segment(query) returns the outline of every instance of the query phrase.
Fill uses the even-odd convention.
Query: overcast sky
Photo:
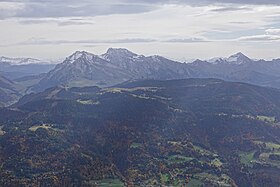
[[[63,1],[51,0],[0,0],[0,56],[48,58],[62,58],[69,55],[77,50],[84,50],[98,54],[104,53],[110,47],[118,47],[127,48],[137,53],[146,55],[157,54],[176,59],[209,58],[217,56],[227,56],[240,51],[253,58],[264,58],[268,59],[280,57],[280,0],[169,0],[112,0],[108,1],[102,0],[67,0]]]

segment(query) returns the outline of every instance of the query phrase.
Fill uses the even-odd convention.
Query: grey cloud
[[[108,43],[146,43],[155,42],[158,40],[152,39],[145,39],[137,38],[134,38],[130,39],[123,39],[115,40]]]
[[[36,19],[24,19],[19,21],[17,21],[21,24],[27,25],[30,24],[39,24],[50,23],[57,24],[59,26],[63,26],[80,25],[91,25],[95,23],[83,21],[78,21],[80,20],[75,21],[71,19],[66,21],[58,20],[57,19],[55,20]]]
[[[64,21],[56,23],[60,26],[64,26],[79,25],[92,25],[95,23],[88,22],[74,21]]]
[[[275,34],[280,35],[280,28],[269,28],[271,29],[267,29],[266,32],[268,34]]]
[[[113,0],[109,2],[98,0],[93,1],[87,0],[78,0],[80,1],[70,0],[59,1],[51,0],[9,0],[2,0],[1,2],[12,3],[16,3],[24,5],[24,7],[17,10],[15,13],[11,14],[9,11],[1,10],[0,18],[18,17],[29,18],[35,18],[58,17],[73,17],[96,16],[100,15],[121,14],[130,14],[148,12],[157,9],[162,4],[182,4],[194,6],[203,6],[211,4],[222,4],[224,5],[229,3],[232,4],[253,4],[276,5],[280,5],[280,0],[198,0],[137,0],[133,1],[129,0]],[[232,11],[241,10],[242,8],[235,7],[231,8],[226,6],[225,8],[217,9],[213,11]]]
[[[138,3],[140,2],[145,3],[149,3],[168,4],[187,4],[195,6],[207,5],[212,4],[229,4],[227,3],[234,4],[243,4],[260,5],[260,4],[267,5],[280,5],[280,1],[278,0],[136,0],[138,1],[133,1]],[[129,2],[129,0],[125,0],[128,2]]]
[[[276,42],[280,41],[280,36],[278,35],[254,35],[252,36],[244,36],[237,39],[235,40],[240,41],[244,41],[259,42],[269,42],[278,41]]]
[[[252,10],[250,8],[240,7],[222,7],[224,8],[219,8],[213,9],[210,11],[219,12],[226,12],[233,11],[248,10]]]
[[[254,22],[246,21],[233,21],[228,23],[235,24],[239,24],[237,25],[241,24],[240,25],[246,24],[250,24]]]
[[[59,2],[50,0],[48,1],[9,1],[9,3],[18,3],[23,4],[23,8],[18,9],[13,15],[7,13],[10,11],[0,14],[2,18],[16,17],[25,18],[47,18],[68,17],[80,17],[91,16],[91,17],[100,15],[123,14],[132,14],[136,13],[147,12],[155,9],[154,5],[132,4],[119,2],[113,3],[85,1],[67,1]]]
[[[154,39],[138,38],[127,38],[123,39],[107,40],[55,40],[37,39],[32,39],[16,44],[19,45],[54,45],[71,44],[105,44],[124,43],[149,43],[158,41]]]
[[[199,38],[193,37],[195,38],[176,38],[163,41],[163,42],[172,43],[192,43],[205,42],[209,42],[209,41],[203,38]]]

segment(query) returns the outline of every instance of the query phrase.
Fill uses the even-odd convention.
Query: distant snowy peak
[[[253,60],[249,58],[245,55],[242,53],[241,52],[234,54],[227,58],[221,57],[213,58],[207,61],[208,62],[214,64],[222,64],[220,63],[229,64],[234,64],[238,65],[252,62]]]
[[[109,48],[105,54],[113,56],[122,56],[131,57],[138,56],[137,54],[130,51],[124,48]]]
[[[167,61],[171,61],[161,56],[157,55],[149,56],[139,55],[128,50],[123,48],[109,48],[106,53],[105,53],[101,55],[97,55],[84,51],[77,51],[68,57],[64,60],[63,64],[97,64],[101,65],[105,63],[106,65],[110,64],[113,66],[122,68],[126,68],[131,67],[136,64],[138,64],[138,65],[142,63],[149,66],[153,63],[159,63]]]
[[[228,58],[227,61],[231,63],[240,64],[251,62],[252,62],[252,59],[249,58],[245,55],[243,53],[239,52],[239,53],[233,55]]]
[[[118,48],[120,49],[110,48],[109,48],[106,53],[101,55],[97,55],[84,51],[77,51],[65,59],[63,63],[65,64],[84,63],[82,62],[90,63],[94,63],[98,64],[103,63],[112,63],[120,61],[133,61],[133,59],[138,59],[136,58],[142,57],[126,49]]]
[[[109,61],[115,60],[130,59],[136,59],[140,57],[144,57],[142,55],[138,55],[126,49],[122,48],[109,48],[106,53],[101,55],[100,58],[104,58],[102,59]]]
[[[218,64],[226,61],[227,58],[221,57],[216,57],[212,58],[206,61],[212,64]]]
[[[34,64],[38,64],[42,63],[42,61],[37,59],[31,58],[11,58],[2,56],[1,58],[0,56],[0,63],[2,63],[10,65],[21,65]]]
[[[77,51],[65,59],[64,63],[69,63],[71,64],[75,62],[76,60],[81,59],[85,59],[87,61],[91,61],[98,55],[95,55],[91,53],[84,51]]]
[[[45,59],[41,60],[33,58],[16,58],[6,57],[2,56],[1,58],[0,56],[0,64],[15,66],[26,65],[31,65],[31,64],[35,65],[39,64],[42,65],[46,65],[57,64],[61,62],[63,60],[59,59]]]

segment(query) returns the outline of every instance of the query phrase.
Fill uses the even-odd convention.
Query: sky
[[[52,0],[0,0],[0,56],[19,57],[31,57],[47,59],[63,58],[78,50],[83,50],[97,54],[105,53],[107,49],[111,47],[128,49],[139,54],[150,55],[156,54],[178,60],[193,59],[206,59],[214,57],[229,56],[234,53],[241,52],[252,58],[262,58],[267,59],[280,58],[280,0],[107,0],[66,0],[62,1]]]

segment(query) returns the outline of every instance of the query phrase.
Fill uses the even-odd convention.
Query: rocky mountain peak
[[[83,58],[89,61],[93,59],[94,56],[97,56],[93,54],[85,51],[77,51],[73,53],[73,54],[66,58],[67,59],[63,62],[70,63],[72,63],[79,59]]]
[[[138,55],[124,48],[109,48],[105,54],[104,55],[104,56],[113,57],[133,57]]]
[[[238,65],[246,63],[252,62],[252,59],[251,59],[242,53],[240,52],[237,53],[232,55],[227,58],[221,57],[219,57],[213,58],[207,61],[208,62],[212,64],[236,64]]]
[[[231,63],[241,64],[253,61],[248,57],[242,53],[240,52],[237,53],[233,55],[232,55],[227,59],[226,60]]]

